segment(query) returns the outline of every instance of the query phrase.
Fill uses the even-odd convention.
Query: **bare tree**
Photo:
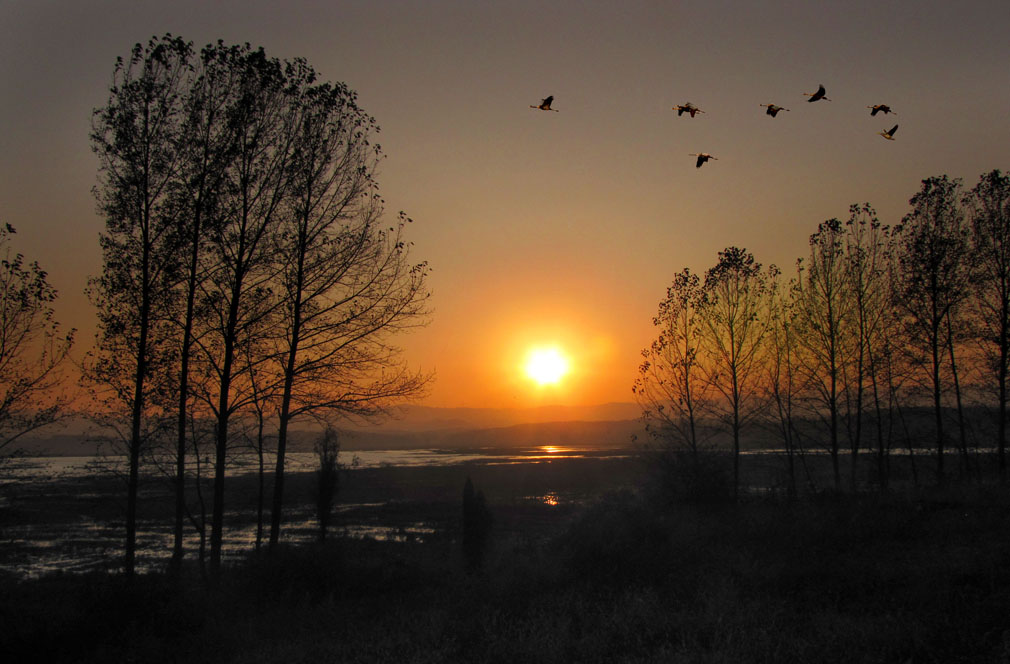
[[[956,370],[952,340],[948,320],[969,292],[968,239],[959,198],[960,182],[944,176],[925,179],[920,190],[910,201],[911,209],[897,229],[898,282],[894,290],[897,307],[902,311],[909,346],[928,369],[935,420],[937,460],[937,484],[944,483],[944,452],[945,442],[942,405],[945,375],[942,356],[950,341],[950,367]]]
[[[144,419],[148,412],[153,375],[163,373],[159,364],[171,361],[166,342],[172,335],[166,326],[173,278],[178,265],[175,230],[168,194],[180,168],[179,133],[184,84],[190,72],[191,46],[180,39],[169,36],[134,47],[128,60],[118,59],[107,105],[94,112],[91,136],[92,147],[101,162],[96,196],[106,219],[106,230],[100,239],[103,255],[103,275],[90,280],[89,293],[99,312],[98,345],[83,373],[90,384],[105,390],[108,405],[117,402],[130,422],[126,441],[128,460],[126,535],[124,565],[127,575],[133,574],[136,543],[136,509],[140,458],[144,443]]]
[[[226,47],[219,43],[205,47],[200,53],[198,72],[185,92],[179,150],[181,162],[177,179],[173,184],[173,202],[182,267],[177,285],[179,311],[173,316],[181,331],[178,350],[179,359],[176,395],[175,524],[172,562],[177,568],[183,557],[183,528],[187,507],[185,503],[187,432],[192,415],[190,405],[190,369],[198,311],[197,295],[206,270],[201,260],[209,235],[208,230],[217,224],[220,212],[218,199],[227,171],[235,152],[235,131],[231,121],[237,102],[238,79],[241,73],[234,65],[238,47]]]
[[[17,441],[24,435],[57,422],[64,413],[69,401],[68,395],[60,389],[63,378],[62,370],[73,343],[74,330],[61,334],[51,306],[58,294],[48,282],[47,275],[36,262],[27,263],[23,254],[11,251],[10,236],[17,232],[9,223],[0,227],[0,463],[15,451]]]
[[[987,376],[995,388],[997,413],[997,431],[996,438],[998,473],[1002,482],[1006,480],[1006,461],[1008,374],[1010,370],[1010,177],[1005,176],[997,169],[981,176],[979,183],[965,196],[964,203],[969,214],[971,233],[971,250],[976,260],[975,267],[977,286],[973,300],[979,325],[978,338],[984,356]]]
[[[399,350],[391,341],[393,334],[425,323],[425,263],[411,264],[403,230],[409,220],[402,213],[395,227],[382,227],[382,201],[376,192],[374,174],[381,153],[372,136],[378,131],[374,120],[358,107],[355,93],[343,84],[323,84],[305,88],[289,111],[298,119],[288,171],[289,193],[285,201],[285,212],[274,236],[274,255],[279,264],[277,292],[284,302],[277,323],[283,330],[277,349],[280,407],[270,546],[278,543],[283,510],[284,474],[289,425],[296,418],[315,414],[374,415],[395,402],[421,395],[430,377],[410,371],[399,361]],[[302,62],[304,80],[313,80],[316,74]]]
[[[709,382],[722,398],[713,401],[713,410],[717,417],[727,424],[733,440],[733,474],[734,496],[739,492],[739,468],[741,433],[744,426],[758,414],[761,404],[762,367],[764,344],[770,325],[768,306],[779,272],[773,265],[764,270],[749,252],[736,247],[729,247],[719,253],[718,263],[706,273],[703,289],[701,317],[705,332],[704,340],[705,368]]]
[[[793,296],[797,341],[802,348],[801,365],[806,381],[817,402],[827,410],[826,416],[821,408],[817,408],[817,414],[827,425],[835,489],[841,488],[841,477],[839,463],[839,412],[840,384],[847,355],[846,327],[848,323],[847,271],[843,241],[844,233],[840,220],[832,219],[822,223],[810,238],[810,257],[806,264],[799,260],[797,264],[798,277],[793,283]]]
[[[216,420],[213,499],[210,544],[210,570],[213,578],[219,578],[223,532],[226,467],[229,451],[229,424],[233,415],[249,404],[250,391],[236,392],[251,367],[240,346],[270,333],[271,317],[279,303],[271,288],[277,267],[273,258],[269,238],[276,228],[287,191],[287,168],[294,133],[289,108],[289,92],[305,82],[290,79],[283,64],[248,46],[228,53],[229,65],[239,71],[238,102],[231,110],[229,119],[236,141],[234,158],[230,161],[219,195],[220,222],[210,232],[207,249],[203,252],[207,276],[200,282],[200,298],[209,311],[199,343],[204,375],[209,377],[199,393]],[[266,358],[254,358],[253,362],[263,362]]]
[[[797,496],[796,459],[800,450],[799,437],[794,416],[797,398],[802,389],[802,379],[798,364],[795,319],[791,291],[783,292],[777,288],[769,305],[768,360],[765,366],[767,374],[766,383],[773,409],[772,419],[784,445],[787,473],[787,494],[791,499]]]
[[[701,367],[700,349],[704,332],[699,311],[703,296],[700,278],[686,268],[676,275],[652,322],[659,330],[658,336],[647,349],[642,351],[643,360],[632,391],[642,408],[647,431],[656,447],[652,450],[662,471],[661,480],[676,493],[686,491],[691,499],[703,498],[707,493],[720,487],[710,486],[719,475],[709,476],[710,466],[702,457],[711,435],[711,428],[704,424],[702,414],[711,395],[711,385]]]
[[[665,443],[684,449],[696,459],[707,437],[701,427],[699,403],[706,400],[709,386],[699,365],[699,352],[703,332],[698,310],[702,295],[700,278],[686,268],[676,275],[665,299],[660,302],[658,314],[653,319],[653,325],[659,328],[659,335],[649,348],[642,351],[644,359],[632,390],[643,409],[643,414],[650,434]]]
[[[889,228],[881,225],[872,206],[864,204],[850,206],[850,216],[845,225],[845,254],[850,317],[855,349],[855,361],[852,367],[852,379],[855,384],[855,395],[853,412],[854,426],[850,428],[851,457],[850,488],[855,492],[858,456],[862,445],[862,436],[867,386],[872,404],[876,431],[877,475],[882,487],[887,488],[887,465],[881,401],[881,386],[878,375],[883,348],[891,329],[888,283],[889,267],[893,251]]]

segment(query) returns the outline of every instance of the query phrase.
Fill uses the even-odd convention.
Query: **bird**
[[[897,124],[890,129],[890,130],[878,132],[878,134],[888,140],[895,140],[893,136],[898,128]]]
[[[692,103],[688,102],[683,105],[674,106],[673,109],[677,111],[678,116],[681,116],[684,112],[688,112],[692,118],[695,117],[696,113],[703,113],[705,112],[695,106]]]
[[[760,106],[767,107],[766,114],[767,114],[775,118],[778,112],[784,110],[788,112],[790,109],[783,108],[774,104],[760,104]]]
[[[818,90],[814,94],[808,93],[803,94],[811,98],[806,101],[810,102],[814,102],[823,99],[827,101],[832,101],[825,96],[826,91],[823,85],[824,84],[820,84]]]
[[[891,113],[895,113],[888,105],[882,104],[874,104],[876,105],[866,107],[871,109],[871,116],[875,116],[879,112],[883,112],[885,115]]]
[[[539,109],[539,110],[559,112],[557,109],[552,109],[551,105],[553,101],[553,94],[543,99],[539,105],[530,105],[530,108]]]
[[[696,168],[699,168],[710,159],[717,160],[717,158],[707,153],[689,153],[689,156],[697,156]]]

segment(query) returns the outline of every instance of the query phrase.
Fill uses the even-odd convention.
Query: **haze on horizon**
[[[434,312],[428,327],[402,339],[411,364],[438,374],[426,406],[502,408],[558,404],[576,406],[629,401],[641,351],[653,337],[651,318],[673,275],[685,266],[703,272],[725,245],[743,246],[790,275],[819,221],[846,216],[849,204],[869,201],[885,224],[898,223],[921,179],[946,173],[972,186],[981,174],[998,167],[1010,171],[1010,15],[1004,3],[775,2],[755,6],[733,2],[633,3],[619,7],[585,3],[347,2],[321,7],[309,2],[273,3],[31,2],[16,0],[0,8],[0,220],[16,227],[15,247],[42,265],[61,294],[56,313],[63,326],[79,328],[77,354],[85,352],[94,333],[94,314],[83,293],[86,278],[102,269],[97,237],[103,226],[91,194],[98,166],[87,141],[91,110],[105,103],[114,62],[137,42],[169,32],[201,45],[216,40],[262,46],[275,58],[305,57],[326,79],[344,81],[359,93],[360,105],[377,119],[386,156],[378,180],[390,214],[402,209],[416,221],[409,230],[413,257],[430,262]],[[557,383],[533,384],[521,367],[530,347],[556,345],[570,357],[569,373]],[[876,135],[896,123],[864,108],[879,102],[893,106],[901,129],[892,143]],[[802,95],[824,83],[833,102],[810,105]],[[671,106],[691,101],[707,112],[695,118],[677,117]],[[698,170],[687,154],[701,150],[720,158]],[[758,104],[774,102],[792,110],[772,120]],[[552,94],[557,114],[527,108]]]

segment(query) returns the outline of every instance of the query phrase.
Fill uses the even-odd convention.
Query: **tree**
[[[462,546],[467,569],[472,572],[479,570],[483,565],[493,520],[482,491],[475,491],[471,478],[467,477],[463,491],[462,538]]]
[[[59,389],[63,379],[62,370],[73,343],[74,330],[61,334],[51,306],[58,294],[48,282],[47,275],[36,262],[27,263],[22,253],[12,253],[9,237],[17,232],[9,223],[0,227],[0,342],[0,461],[9,456],[22,436],[59,421],[70,399]]]
[[[817,415],[825,420],[829,434],[828,449],[831,455],[834,483],[836,490],[842,485],[839,463],[839,408],[840,384],[848,351],[846,338],[849,301],[847,297],[847,267],[844,255],[843,232],[839,219],[830,219],[820,224],[809,240],[810,254],[807,264],[797,261],[797,278],[793,283],[793,298],[797,341],[801,348],[800,363],[806,379],[805,384],[812,390],[816,400],[827,409],[826,419],[823,409],[818,408]]]
[[[794,420],[795,400],[801,389],[801,382],[798,369],[795,315],[790,294],[777,289],[769,307],[768,360],[766,364],[767,384],[774,410],[773,418],[785,449],[787,469],[787,493],[791,500],[797,496],[796,468],[796,456],[799,449],[797,428]]]
[[[733,477],[734,495],[738,494],[741,429],[759,413],[764,343],[769,327],[769,300],[774,293],[778,270],[773,265],[765,270],[748,251],[735,247],[729,247],[719,253],[718,263],[706,273],[702,294],[701,319],[704,331],[707,379],[723,399],[712,402],[717,417],[727,424],[733,440]]]
[[[897,306],[903,315],[908,342],[918,361],[928,369],[935,421],[937,460],[937,484],[944,483],[944,451],[945,443],[942,406],[945,375],[942,354],[949,348],[951,370],[956,372],[951,316],[955,314],[969,292],[969,243],[959,198],[960,182],[944,176],[923,179],[920,191],[910,199],[911,210],[895,230],[899,268],[894,291]]]
[[[184,91],[179,139],[180,167],[172,186],[172,202],[182,270],[175,286],[179,308],[173,318],[179,328],[178,373],[176,380],[175,522],[172,562],[177,566],[183,557],[183,525],[186,512],[185,493],[187,432],[192,415],[190,405],[190,366],[193,350],[199,287],[205,276],[201,260],[207,243],[208,229],[213,228],[219,219],[219,196],[226,172],[235,150],[235,132],[230,120],[235,107],[239,73],[233,65],[237,47],[226,47],[220,43],[203,48],[200,54],[198,65],[190,84]]]
[[[328,426],[316,442],[314,449],[317,456],[318,464],[316,471],[315,498],[317,519],[319,526],[319,543],[325,542],[328,528],[331,519],[334,500],[339,489],[339,468],[338,459],[340,448],[338,434],[334,428]]]
[[[1008,374],[1010,370],[1010,177],[1005,176],[997,169],[981,176],[980,181],[963,199],[968,212],[971,232],[971,251],[975,259],[976,288],[973,299],[979,326],[978,337],[986,362],[986,369],[995,384],[997,415],[997,431],[996,438],[998,473],[1002,482],[1006,480],[1006,461]]]
[[[850,216],[845,225],[846,287],[849,303],[851,335],[855,348],[855,361],[851,368],[852,380],[855,384],[854,423],[850,430],[851,455],[850,476],[850,489],[856,491],[857,462],[862,440],[862,427],[867,379],[875,415],[877,450],[877,475],[882,488],[887,488],[887,464],[884,441],[879,374],[883,351],[890,329],[888,278],[893,249],[889,228],[881,225],[872,207],[865,205],[850,205]]]
[[[280,391],[279,423],[270,546],[279,541],[285,483],[284,473],[289,425],[296,418],[318,413],[369,416],[379,413],[392,402],[421,395],[430,377],[407,369],[399,360],[399,349],[390,342],[393,334],[424,323],[427,295],[425,290],[426,264],[411,264],[403,231],[409,220],[402,213],[395,227],[382,228],[383,207],[373,179],[381,151],[372,139],[378,129],[374,120],[358,107],[355,93],[343,84],[323,84],[305,87],[292,102],[295,132],[288,169],[288,192],[280,222],[273,237],[273,251],[278,267],[275,291],[285,303],[278,311],[277,325],[283,330],[275,353]],[[301,80],[314,81],[316,72],[299,62]]]
[[[702,469],[700,455],[708,437],[707,428],[702,426],[701,413],[709,400],[711,386],[699,364],[704,331],[699,310],[703,296],[700,278],[686,268],[675,276],[653,319],[653,325],[659,328],[658,338],[642,354],[644,358],[632,390],[642,408],[648,433],[659,443],[661,462],[672,465],[673,479],[687,480],[689,493],[696,493]],[[686,459],[687,469],[677,467]],[[677,478],[686,470],[686,477]]]
[[[287,169],[294,134],[290,100],[306,82],[297,71],[248,46],[227,52],[228,66],[238,72],[237,102],[229,111],[229,123],[235,134],[235,151],[225,173],[218,198],[219,222],[209,232],[208,245],[204,253],[206,277],[200,283],[200,299],[208,311],[199,343],[205,381],[199,393],[216,420],[210,566],[212,577],[219,578],[223,535],[225,487],[231,418],[249,404],[252,390],[238,391],[252,367],[268,358],[242,353],[242,347],[270,335],[275,311],[280,304],[271,287],[278,269],[269,240],[277,225],[287,191]]]
[[[105,408],[115,411],[118,406],[130,423],[125,437],[128,467],[124,568],[127,575],[133,574],[136,543],[136,511],[140,458],[145,444],[145,424],[151,393],[159,387],[150,382],[172,360],[168,342],[173,336],[168,327],[171,287],[178,266],[175,227],[169,194],[180,167],[179,130],[183,109],[183,93],[190,70],[191,46],[169,35],[134,47],[128,60],[117,59],[107,105],[94,111],[91,135],[92,148],[99,158],[100,168],[96,196],[107,225],[100,239],[103,256],[103,275],[90,280],[89,294],[98,311],[98,342],[84,371],[89,384],[104,389]]]

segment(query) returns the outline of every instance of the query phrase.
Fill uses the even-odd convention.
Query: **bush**
[[[635,583],[651,583],[660,581],[670,573],[673,555],[670,528],[664,517],[633,496],[619,493],[589,507],[557,541],[567,570],[579,580],[617,586]]]
[[[733,501],[732,463],[731,456],[727,453],[708,451],[692,452],[667,448],[656,451],[647,457],[653,468],[653,496],[661,504],[721,504]]]

